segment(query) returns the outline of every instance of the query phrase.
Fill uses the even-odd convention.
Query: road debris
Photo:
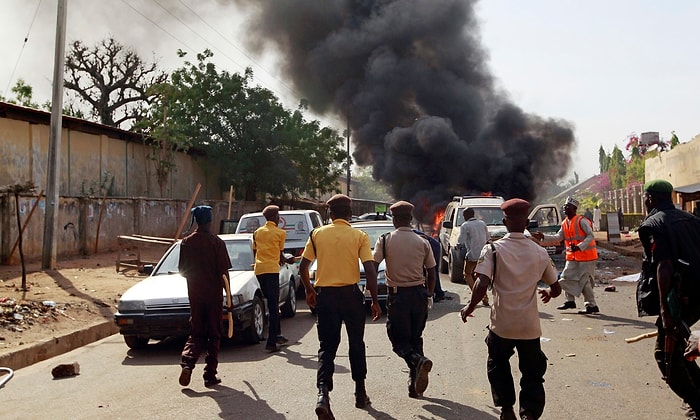
[[[8,297],[0,297],[0,327],[15,332],[22,332],[30,328],[35,325],[51,322],[55,322],[59,320],[59,314],[74,321],[75,319],[66,313],[69,305],[59,305],[53,301],[44,301],[40,302],[25,300],[17,301]]]

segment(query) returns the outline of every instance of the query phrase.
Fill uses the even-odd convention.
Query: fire
[[[486,197],[489,197],[493,195],[491,192],[483,192],[479,195]]]
[[[442,222],[444,217],[445,209],[442,209],[437,211],[433,218],[432,226],[432,230],[431,234],[433,237],[437,237],[440,231],[441,225]]]

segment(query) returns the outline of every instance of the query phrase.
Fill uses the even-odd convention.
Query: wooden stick
[[[195,188],[194,192],[191,199],[188,204],[184,216],[178,229],[173,240],[177,241],[179,238],[183,230],[186,223],[190,216],[190,211],[195,201],[199,191],[201,187],[201,183],[198,183]]]
[[[102,218],[104,210],[106,198],[107,198],[108,189],[106,189],[102,199],[101,201],[100,210],[98,218],[98,222],[96,232],[95,245],[94,249],[94,253],[97,254],[98,250],[99,236]]]
[[[625,342],[629,343],[633,343],[644,339],[656,337],[658,335],[658,331],[654,331],[652,332],[648,332],[634,337],[626,338],[625,337]]]
[[[226,294],[227,304],[228,308],[232,308],[232,297],[230,289],[229,281],[228,277],[224,274],[222,274],[222,279],[226,290]],[[230,339],[233,335],[233,326],[232,309],[227,311],[228,321],[228,333],[227,335]]]
[[[233,192],[233,187],[232,185],[230,186],[229,197],[228,208],[227,219],[230,219],[231,217],[231,211]]]
[[[16,240],[12,248],[8,257],[8,261],[12,261],[13,255],[15,251],[18,246],[19,241],[19,237],[23,234],[28,224],[31,219],[38,204],[40,202],[44,192],[44,190],[41,190],[27,217],[21,229],[20,234]]]

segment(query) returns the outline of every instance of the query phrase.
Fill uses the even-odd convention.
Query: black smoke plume
[[[473,1],[461,0],[283,0],[236,0],[239,5],[248,6],[252,19],[248,21],[248,42],[252,48],[261,50],[271,46],[281,53],[283,71],[315,112],[333,113],[348,121],[352,132],[355,162],[360,165],[372,165],[374,178],[390,183],[395,198],[409,200],[416,204],[418,220],[427,221],[454,195],[489,193],[507,198],[518,197],[534,200],[543,189],[565,176],[571,163],[570,153],[574,145],[573,127],[567,123],[526,113],[497,91],[486,64],[487,55],[481,45]]]

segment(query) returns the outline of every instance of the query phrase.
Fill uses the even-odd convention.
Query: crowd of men
[[[485,224],[474,217],[474,209],[465,208],[458,244],[465,255],[463,275],[471,290],[471,300],[459,312],[465,324],[479,303],[490,307],[491,315],[486,342],[488,351],[486,364],[494,405],[501,410],[500,419],[538,419],[545,410],[544,376],[548,361],[540,346],[541,330],[537,299],[545,303],[565,292],[565,300],[557,310],[576,309],[575,299],[583,294],[584,306],[579,313],[594,315],[600,312],[593,291],[597,254],[594,230],[599,229],[600,209],[586,217],[576,214],[580,203],[573,197],[567,197],[564,207],[565,218],[557,234],[527,233],[530,203],[516,197],[500,205],[508,232],[502,239],[491,241]],[[377,266],[385,260],[388,293],[386,331],[394,353],[404,360],[409,372],[407,389],[409,398],[421,398],[428,386],[433,361],[423,353],[423,336],[438,277],[436,258],[431,242],[411,227],[413,204],[401,200],[390,207],[396,229],[378,238],[373,251],[366,232],[351,227],[351,198],[339,193],[327,201],[332,223],[314,230],[306,243],[299,266],[307,303],[317,313],[318,354],[316,416],[322,420],[334,419],[330,401],[337,352],[343,323],[347,331],[351,377],[355,384],[355,408],[364,409],[371,403],[365,384],[367,366],[364,333],[366,316],[364,292],[357,286],[360,277],[358,258],[364,267],[373,321],[383,314],[377,297]],[[642,275],[653,278],[658,287],[657,334],[654,357],[669,387],[687,404],[687,417],[697,419],[700,412],[700,369],[694,361],[698,354],[698,338],[688,334],[689,327],[700,319],[700,309],[693,289],[682,283],[678,274],[680,260],[694,269],[700,254],[700,219],[674,206],[672,199],[673,187],[667,181],[657,180],[645,183],[645,205],[649,214],[638,230],[644,251]],[[207,387],[221,382],[216,373],[218,346],[214,342],[221,338],[221,282],[226,280],[227,265],[218,242],[210,238],[211,209],[192,209],[199,226],[196,232],[183,240],[180,268],[188,281],[192,311],[192,333],[182,353],[180,384],[186,386],[200,353],[207,352],[204,380]],[[279,207],[267,206],[263,212],[268,223],[254,232],[256,261],[255,270],[271,307],[275,308],[277,274],[283,261],[284,231],[277,228]],[[564,242],[567,260],[563,271],[558,274],[544,246]],[[275,352],[287,339],[281,335],[278,317],[271,312],[267,351]],[[517,398],[509,360],[517,349],[521,379]],[[203,300],[201,290],[218,290],[218,308],[212,309],[215,293],[206,294],[212,298]],[[314,259],[317,263],[315,284],[310,283],[309,268]],[[217,268],[204,273],[207,265]]]

